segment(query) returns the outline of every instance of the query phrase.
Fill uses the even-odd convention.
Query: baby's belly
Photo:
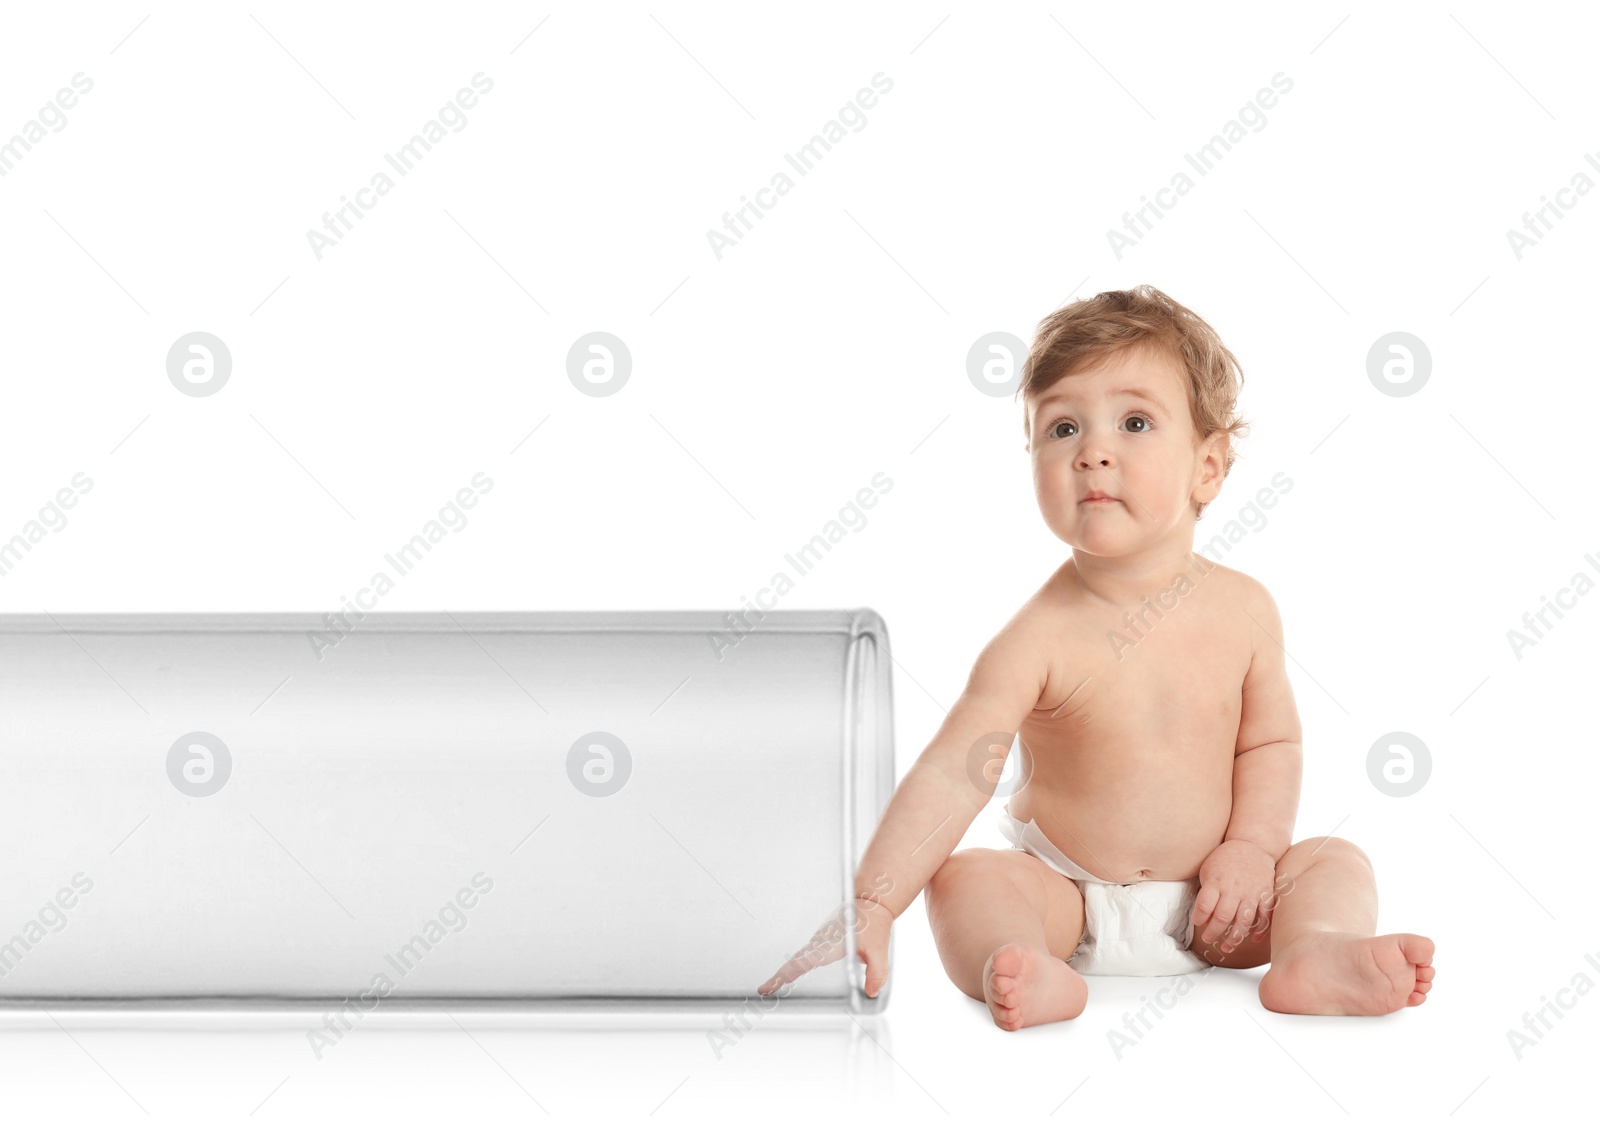
[[[1122,883],[1150,880],[1185,880],[1197,875],[1202,861],[1222,840],[1232,812],[1232,752],[1194,757],[1128,757],[1124,750],[1119,762],[1082,753],[1056,759],[1034,747],[1035,763],[1031,779],[1007,800],[1010,813],[1024,825],[1031,819],[1070,858],[1099,878]]]

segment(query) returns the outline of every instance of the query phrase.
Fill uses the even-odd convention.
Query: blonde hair
[[[1129,290],[1110,290],[1063,306],[1040,321],[1024,367],[1018,391],[1024,402],[1023,428],[1031,446],[1032,435],[1027,407],[1061,379],[1092,368],[1123,350],[1138,349],[1169,358],[1187,377],[1190,412],[1198,441],[1223,431],[1231,438],[1224,468],[1224,479],[1236,460],[1232,440],[1247,433],[1250,425],[1236,414],[1236,400],[1244,379],[1241,367],[1213,329],[1196,314],[1151,285],[1141,285]]]

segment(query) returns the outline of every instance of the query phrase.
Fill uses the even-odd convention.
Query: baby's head
[[[1235,457],[1230,440],[1249,428],[1234,410],[1243,375],[1234,356],[1202,318],[1148,285],[1124,291],[1108,291],[1064,306],[1041,321],[1023,371],[1019,393],[1024,403],[1024,425],[1040,510],[1053,532],[1070,545],[1096,556],[1120,556],[1157,542],[1183,524],[1176,536],[1192,536],[1194,522],[1218,493]],[[1109,503],[1086,500],[1093,492],[1111,496]]]

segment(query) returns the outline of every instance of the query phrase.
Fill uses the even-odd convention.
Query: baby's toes
[[[998,975],[991,978],[990,989],[991,1000],[997,1005],[1005,1009],[1014,1009],[1020,1004],[1016,999],[1016,992],[1015,979]]]
[[[999,990],[991,984],[989,994],[989,1007],[996,1024],[1005,1029],[1015,1029],[1020,1023],[1022,1014],[1021,1003],[1017,994]]]
[[[1432,980],[1434,968],[1430,966],[1417,967],[1416,976],[1416,983],[1413,990],[1408,997],[1407,1005],[1414,1006],[1422,1004],[1425,1000],[1432,987]]]
[[[1401,951],[1405,958],[1420,968],[1431,968],[1435,947],[1433,942],[1429,937],[1408,933],[1403,933],[1390,936],[1398,942]]]

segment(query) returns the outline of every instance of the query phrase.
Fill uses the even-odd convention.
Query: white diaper
[[[1189,949],[1194,930],[1190,917],[1199,888],[1198,878],[1185,881],[1144,881],[1125,885],[1098,878],[1067,857],[1043,832],[1034,820],[1022,825],[1006,808],[1000,813],[1000,829],[1015,847],[1026,851],[1076,883],[1083,895],[1086,933],[1068,962],[1079,974],[1165,976],[1193,973],[1206,969],[1210,964]]]

